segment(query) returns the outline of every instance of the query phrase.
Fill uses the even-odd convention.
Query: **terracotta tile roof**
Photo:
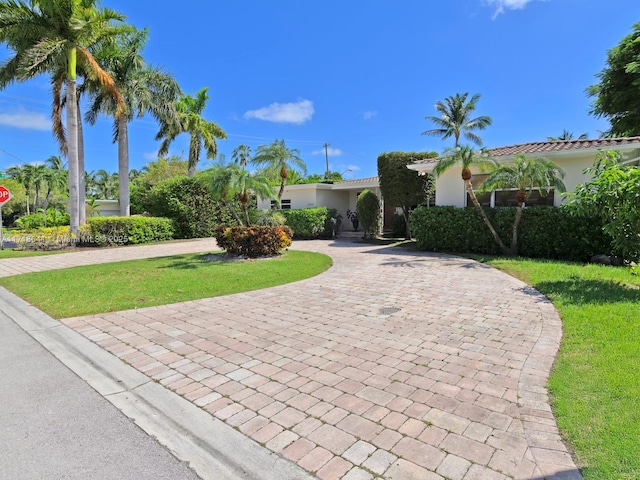
[[[634,137],[615,138],[605,139],[581,140],[534,142],[495,148],[489,150],[489,155],[493,157],[513,156],[519,154],[544,154],[560,152],[566,152],[584,149],[609,148],[615,148],[623,145],[632,144],[637,144],[637,148],[640,148],[640,136]],[[415,161],[414,164],[435,164],[440,159],[438,158]]]
[[[358,179],[344,181],[335,183],[335,185],[345,186],[352,185],[366,184],[379,182],[379,177],[377,176],[373,176],[375,177],[370,177]]]

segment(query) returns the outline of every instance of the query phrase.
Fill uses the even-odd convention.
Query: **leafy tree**
[[[458,164],[462,167],[461,176],[468,194],[486,226],[488,227],[494,239],[504,253],[509,255],[510,251],[503,243],[477,199],[471,181],[472,174],[471,167],[475,166],[481,170],[498,167],[496,162],[490,158],[484,150],[476,151],[471,147],[467,145],[447,150],[445,154],[437,163],[434,168],[434,175],[437,177]]]
[[[574,140],[574,133],[570,132],[565,129],[563,129],[563,131],[561,135],[557,137],[547,137],[547,141],[552,142]],[[576,139],[579,140],[584,140],[588,139],[588,135],[587,133],[583,133]]]
[[[524,204],[535,188],[546,194],[552,189],[562,192],[566,190],[563,180],[564,172],[559,166],[552,162],[543,158],[530,159],[520,153],[511,164],[501,165],[491,172],[481,185],[482,191],[489,191],[497,189],[510,188],[517,189],[516,198],[517,208],[512,231],[512,237],[510,249],[510,255],[518,256],[518,228],[522,215]]]
[[[258,166],[265,167],[278,172],[280,179],[280,188],[277,197],[277,206],[280,206],[282,196],[290,171],[296,168],[296,167],[303,171],[306,176],[307,169],[306,165],[300,156],[300,151],[297,149],[291,149],[286,146],[285,141],[276,139],[272,144],[265,146],[260,146],[256,156],[252,159],[252,163]]]
[[[593,179],[577,186],[573,194],[569,194],[570,204],[576,208],[579,213],[596,214],[602,218],[604,232],[611,237],[613,246],[626,260],[640,262],[640,200],[640,168],[633,166],[624,165],[620,164],[621,154],[617,151],[600,151],[593,166],[585,170],[585,174],[590,174]]]
[[[209,98],[207,92],[208,88],[206,87],[197,92],[194,97],[184,94],[180,98],[175,105],[177,120],[165,119],[160,122],[160,129],[155,139],[162,141],[159,151],[161,157],[167,155],[171,143],[182,133],[188,133],[190,137],[188,165],[188,175],[193,177],[203,146],[206,150],[207,158],[214,159],[217,154],[217,146],[216,139],[226,139],[226,134],[223,129],[214,122],[205,120],[202,116],[206,103]]]
[[[435,107],[441,116],[427,116],[425,119],[435,124],[437,128],[428,130],[422,133],[424,135],[436,136],[446,139],[452,136],[455,140],[455,148],[459,147],[459,140],[462,135],[481,147],[482,141],[480,137],[472,131],[477,130],[482,130],[492,124],[492,119],[487,116],[471,117],[480,98],[480,94],[475,94],[467,101],[468,93],[460,94],[456,92],[455,96],[449,96],[443,101],[437,101]]]
[[[33,178],[27,165],[20,166],[13,166],[8,168],[6,172],[8,176],[23,187],[25,192],[25,204],[26,214],[29,215],[30,213],[30,199],[31,193],[33,186]]]
[[[141,170],[138,182],[154,186],[168,179],[183,176],[187,176],[188,172],[188,162],[177,156],[160,158],[147,163]]]
[[[365,188],[360,194],[357,201],[356,206],[358,221],[362,224],[364,233],[364,238],[374,238],[380,230],[380,218],[381,214],[380,209],[380,201],[375,193]]]
[[[69,171],[69,190],[71,221],[70,230],[72,234],[79,235],[79,190],[80,178],[78,154],[78,123],[76,85],[78,66],[91,78],[118,97],[118,92],[111,77],[96,62],[89,49],[103,40],[123,31],[123,27],[119,27],[114,23],[122,20],[123,16],[112,10],[98,7],[98,0],[32,0],[28,3],[17,0],[0,3],[0,44],[4,44],[16,54],[0,66],[0,89],[15,81],[25,81],[44,73],[53,74],[65,70]]]
[[[110,173],[103,169],[90,173],[89,177],[90,179],[90,191],[93,196],[100,199],[109,200],[115,199],[119,181],[117,173]]]
[[[175,121],[174,104],[182,91],[173,77],[157,68],[146,64],[140,53],[148,38],[148,33],[146,29],[128,32],[100,45],[95,54],[95,58],[112,77],[124,100],[124,108],[107,92],[90,82],[89,91],[92,95],[92,102],[86,116],[87,121],[94,125],[100,112],[114,117],[114,142],[118,142],[118,178],[129,178],[129,167],[128,124],[136,117],[140,118],[149,112],[156,120]],[[119,182],[120,216],[130,215],[130,201],[129,182]]]
[[[632,33],[623,38],[619,44],[608,51],[606,65],[596,76],[600,82],[589,87],[585,90],[589,96],[594,98],[589,112],[599,118],[604,117],[609,121],[611,127],[609,133],[615,137],[635,136],[640,134],[640,22],[634,25]]]
[[[251,147],[247,145],[241,144],[233,150],[232,154],[232,158],[234,162],[244,169],[250,162],[252,157],[251,154]]]
[[[2,205],[2,217],[10,216],[14,217],[25,212],[25,206],[28,204],[29,200],[26,194],[24,185],[14,178],[7,178],[2,180],[2,184],[11,192],[12,197],[9,201]]]
[[[434,184],[432,175],[421,176],[417,171],[409,170],[406,166],[418,160],[438,157],[437,152],[392,152],[380,154],[377,160],[380,187],[385,204],[396,207],[401,207],[405,221],[405,239],[411,239],[410,220],[410,210],[412,206],[421,205],[427,201],[432,193]]]

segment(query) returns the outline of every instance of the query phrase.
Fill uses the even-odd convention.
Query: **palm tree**
[[[468,93],[460,94],[456,92],[456,95],[447,97],[444,102],[438,101],[435,106],[436,110],[440,113],[440,116],[426,116],[425,119],[434,123],[438,128],[428,130],[422,133],[422,135],[438,136],[444,139],[454,136],[455,142],[454,148],[459,147],[459,138],[463,135],[477,145],[482,146],[482,139],[472,131],[477,130],[482,130],[492,124],[492,119],[487,116],[483,116],[471,118],[472,112],[476,109],[476,105],[480,98],[480,94],[475,94],[467,101]]]
[[[6,172],[9,177],[15,180],[25,188],[26,200],[26,212],[28,216],[30,213],[30,200],[31,190],[33,185],[32,178],[26,164],[21,166],[13,166],[8,168]]]
[[[280,179],[280,188],[277,197],[277,206],[280,206],[283,193],[290,171],[297,167],[303,171],[305,176],[307,172],[306,163],[300,158],[300,151],[297,149],[291,149],[286,146],[284,139],[280,140],[276,139],[272,144],[265,146],[260,146],[255,157],[250,161],[255,165],[265,167],[278,172]]]
[[[251,147],[247,145],[241,144],[232,151],[232,158],[235,163],[239,165],[244,169],[248,164],[251,160]]]
[[[220,200],[229,211],[239,226],[244,223],[237,213],[233,205],[232,200],[237,192],[234,189],[233,172],[225,166],[219,165],[203,172],[202,173],[208,184],[212,195],[214,198]]]
[[[470,146],[466,145],[452,149],[448,149],[445,154],[436,164],[433,171],[436,178],[454,166],[459,165],[462,167],[461,175],[467,192],[473,204],[490,231],[494,239],[505,254],[510,253],[500,238],[481,206],[475,194],[471,180],[472,175],[471,168],[474,167],[484,170],[497,167],[495,160],[491,159],[484,150],[476,151]]]
[[[502,188],[517,188],[516,198],[517,208],[513,226],[510,255],[518,255],[518,228],[522,215],[523,206],[535,188],[546,195],[552,188],[563,193],[566,189],[562,179],[565,173],[559,166],[552,162],[543,158],[528,159],[524,154],[520,154],[509,164],[498,166],[482,183],[482,190],[489,191]]]
[[[98,83],[118,98],[118,92],[111,77],[101,68],[88,50],[104,39],[123,31],[123,27],[117,27],[114,22],[122,21],[124,17],[113,10],[99,7],[98,0],[31,0],[27,3],[17,0],[0,3],[0,43],[14,51],[15,55],[4,62],[0,68],[0,90],[14,81],[26,81],[43,73],[54,74],[64,68],[66,88],[66,117],[68,141],[70,214],[71,220],[70,231],[72,235],[79,235],[79,192],[80,178],[78,154],[78,125],[76,79],[79,67],[90,78]]]
[[[575,135],[571,132],[570,132],[565,129],[564,128],[562,134],[558,137],[547,137],[547,140],[550,142],[564,141],[573,140]],[[587,133],[584,133],[579,136],[577,140],[585,140],[589,137]]]
[[[162,158],[168,154],[170,144],[180,133],[188,133],[190,137],[188,164],[188,176],[194,176],[203,145],[207,153],[207,158],[214,159],[217,154],[216,138],[221,139],[226,139],[226,134],[222,128],[215,123],[206,120],[201,116],[209,98],[207,93],[208,87],[204,87],[194,96],[183,94],[175,105],[177,121],[170,119],[163,119],[160,123],[160,128],[155,140],[163,140],[159,149],[159,154]]]
[[[44,164],[38,164],[36,165],[29,165],[24,167],[29,167],[30,173],[32,180],[32,184],[34,189],[33,212],[35,213],[37,210],[40,197],[40,192],[47,180],[47,173],[48,167]]]
[[[115,193],[118,189],[118,175],[114,173],[112,174],[103,169],[91,173],[92,181],[95,191],[96,196],[106,200],[115,199]]]
[[[124,110],[114,98],[97,85],[89,85],[89,91],[92,95],[92,103],[86,115],[86,120],[91,124],[95,124],[99,113],[105,113],[114,117],[114,142],[118,141],[118,170],[119,178],[129,178],[128,124],[136,117],[141,117],[148,113],[158,120],[176,121],[174,105],[181,92],[178,84],[172,76],[156,68],[146,65],[140,53],[148,38],[148,31],[144,30],[136,30],[120,36],[109,42],[103,42],[95,52],[95,57],[112,77],[125,102]],[[130,182],[119,182],[120,216],[130,215]]]

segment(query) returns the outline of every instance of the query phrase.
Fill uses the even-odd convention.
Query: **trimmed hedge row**
[[[518,243],[520,255],[525,257],[555,259],[573,261],[586,261],[596,254],[613,254],[611,243],[602,230],[602,222],[596,217],[579,216],[568,208],[560,207],[534,207],[525,209],[519,227]],[[421,207],[413,212],[411,218],[412,232],[420,249],[431,251],[458,253],[473,253],[499,255],[502,253],[475,208],[442,207]],[[488,208],[484,210],[504,243],[510,244],[516,208]]]
[[[250,258],[272,256],[291,245],[291,239],[293,235],[293,231],[288,226],[267,227],[269,226],[253,226],[249,227],[235,226],[227,227],[223,226],[215,227],[214,234],[215,238],[219,247],[234,255],[241,255]]]
[[[337,215],[337,210],[324,207],[316,207],[312,208],[289,210],[281,210],[280,212],[285,216],[287,225],[293,230],[294,239],[302,239],[329,238],[333,236],[333,227],[331,219]]]
[[[90,228],[90,239],[82,239],[84,243],[88,243],[100,246],[138,244],[159,241],[169,240],[173,238],[173,222],[169,219],[165,218],[151,217],[134,216],[130,217],[96,217],[87,220]]]

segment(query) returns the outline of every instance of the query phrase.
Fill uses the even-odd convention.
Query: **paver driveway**
[[[561,323],[554,308],[543,296],[511,277],[473,261],[444,255],[411,252],[403,249],[343,242],[295,242],[294,248],[328,253],[335,265],[325,273],[304,281],[254,292],[157,307],[68,319],[63,321],[114,354],[257,441],[323,479],[431,479],[581,478],[557,431],[544,386],[561,338]]]

